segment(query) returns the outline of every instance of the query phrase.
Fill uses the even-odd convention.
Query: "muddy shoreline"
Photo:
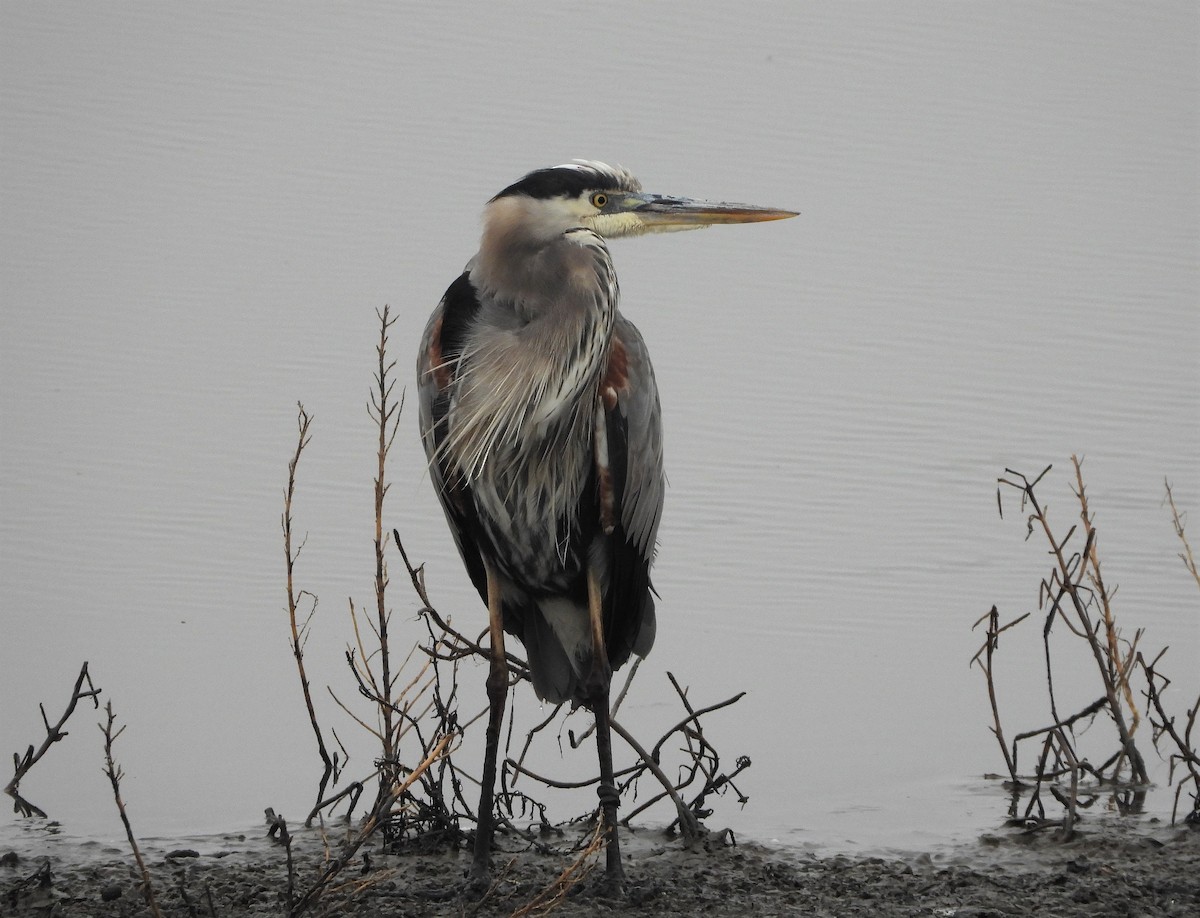
[[[650,829],[627,836],[629,889],[622,900],[604,899],[597,890],[598,870],[582,881],[552,913],[564,917],[624,914],[665,915],[955,916],[959,918],[1029,915],[1082,916],[1200,916],[1200,831],[1184,828],[1131,831],[1112,826],[1084,831],[1068,844],[1017,833],[997,833],[956,849],[901,857],[821,856],[800,850],[743,843],[732,846],[716,842],[692,851]],[[388,856],[374,848],[347,867],[322,901],[325,914],[375,916],[509,916],[534,899],[573,861],[572,854],[547,855],[513,849],[496,857],[500,878],[483,902],[463,897],[465,854]],[[185,848],[153,843],[143,847],[159,906],[167,916],[285,915],[288,871],[283,850],[266,838],[264,833],[184,839]],[[90,843],[59,843],[50,852],[0,849],[0,915],[137,916],[150,914],[140,891],[132,857],[117,847]],[[295,843],[296,893],[304,892],[325,861],[324,845],[316,833],[306,833]]]

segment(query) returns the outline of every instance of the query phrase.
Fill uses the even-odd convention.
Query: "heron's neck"
[[[601,375],[606,365],[616,313],[617,289],[607,252],[598,236],[590,239],[563,238],[542,248],[533,264],[522,265],[520,281],[508,287],[491,274],[481,251],[469,274],[482,300],[477,325],[469,336],[460,361],[460,383],[452,423],[453,448],[469,480],[481,474],[488,458],[506,454],[516,444],[525,444],[545,455],[547,441],[559,440],[567,429],[582,425],[579,443],[587,444]]]

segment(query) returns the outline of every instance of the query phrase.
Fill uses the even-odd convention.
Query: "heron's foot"
[[[655,901],[659,896],[670,891],[670,886],[659,879],[646,878],[630,880],[621,869],[615,876],[606,871],[604,875],[593,881],[589,894],[598,899],[621,903],[623,907],[645,908]]]
[[[476,860],[468,873],[462,891],[463,898],[472,901],[478,901],[485,897],[494,884],[490,866],[486,861],[482,865]]]
[[[480,836],[477,831],[474,845],[472,862],[468,872],[463,892],[464,898],[475,900],[483,898],[492,886],[494,879],[490,865],[491,841],[490,836]]]
[[[608,899],[624,899],[626,895],[626,879],[623,869],[617,869],[616,871],[606,870],[596,889],[596,894],[599,898]]]

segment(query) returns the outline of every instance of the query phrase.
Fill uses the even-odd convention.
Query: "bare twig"
[[[615,720],[610,719],[610,725],[613,731],[623,738],[639,756],[642,764],[656,777],[675,806],[681,834],[685,845],[689,847],[703,836],[703,830],[699,821],[690,809],[685,805],[676,788],[659,766],[655,758],[644,749],[638,741]],[[624,817],[622,823],[627,825],[632,818],[662,797],[661,796],[652,799]]]
[[[1183,546],[1183,550],[1179,555],[1186,568],[1196,581],[1198,587],[1200,587],[1200,574],[1185,532],[1185,515],[1180,512],[1176,506],[1173,497],[1172,489],[1169,480],[1163,479],[1166,493],[1166,500],[1171,510],[1173,526],[1177,536]]]
[[[705,780],[689,806],[692,812],[698,817],[706,816],[709,812],[703,809],[705,799],[710,793],[719,792],[727,784],[731,784],[731,779],[751,764],[747,757],[739,757],[736,770],[730,775],[719,774],[720,765],[717,750],[706,740],[700,718],[701,714],[735,703],[744,696],[743,692],[725,701],[696,712],[689,702],[686,691],[680,686],[673,673],[667,672],[668,677],[690,717],[691,726],[683,729],[683,734],[687,739],[691,756],[692,774],[699,773],[704,774]],[[746,797],[739,791],[739,798],[745,804]],[[661,740],[655,753],[662,745]]]
[[[1175,748],[1168,755],[1170,766],[1168,780],[1174,782],[1176,769],[1181,767],[1187,771],[1189,777],[1177,783],[1172,812],[1172,824],[1177,821],[1179,800],[1185,785],[1190,782],[1192,786],[1193,807],[1185,822],[1200,826],[1200,757],[1197,753],[1193,735],[1200,712],[1200,696],[1187,712],[1183,733],[1179,733],[1174,717],[1166,712],[1161,696],[1171,681],[1156,670],[1156,665],[1165,652],[1165,648],[1153,661],[1147,661],[1139,652],[1137,661],[1145,675],[1147,683],[1146,696],[1150,712],[1149,716],[1154,733],[1153,739],[1157,749],[1163,736],[1170,738]]]
[[[448,735],[442,737],[422,762],[400,782],[380,797],[372,811],[357,831],[351,833],[341,846],[339,854],[331,859],[313,884],[290,908],[289,915],[294,916],[301,914],[321,898],[329,884],[347,865],[361,846],[376,832],[382,823],[390,814],[393,806],[435,761],[445,754],[453,737]]]
[[[449,621],[443,618],[430,601],[425,583],[423,566],[413,566],[405,549],[399,531],[393,528],[393,537],[409,576],[415,593],[422,604],[418,614],[432,621],[442,636],[434,643],[438,646],[425,652],[439,651],[442,659],[458,660],[473,656],[488,663],[491,657],[490,648],[481,644],[478,640],[473,640],[454,628]],[[510,683],[514,685],[520,681],[529,681],[527,661],[506,648],[505,658],[512,678]]]
[[[747,693],[743,691],[723,701],[695,710],[687,703],[685,693],[680,689],[672,674],[668,673],[668,675],[688,709],[688,716],[671,727],[656,744],[651,751],[651,755],[656,761],[660,756],[662,748],[666,741],[675,733],[683,729],[690,723],[696,723],[700,717],[738,702]]]
[[[1025,615],[1001,627],[996,607],[974,624],[988,623],[986,641],[972,659],[985,673],[993,719],[993,731],[1001,745],[1014,792],[1011,815],[1016,815],[1017,797],[1024,785],[1017,760],[1021,743],[1041,737],[1041,750],[1032,780],[1034,789],[1022,823],[1037,828],[1048,827],[1041,793],[1044,783],[1065,808],[1061,831],[1069,835],[1078,817],[1078,809],[1089,804],[1081,799],[1082,779],[1116,787],[1114,802],[1120,811],[1139,809],[1149,781],[1145,762],[1133,739],[1141,719],[1131,680],[1142,632],[1137,630],[1130,641],[1123,637],[1117,623],[1113,600],[1117,590],[1108,585],[1102,573],[1098,535],[1082,475],[1082,460],[1073,455],[1074,492],[1079,508],[1079,521],[1060,539],[1052,529],[1046,507],[1035,489],[1050,470],[1048,465],[1034,480],[1009,468],[999,480],[998,498],[1002,512],[1005,487],[1018,491],[1026,523],[1026,539],[1039,530],[1047,542],[1053,561],[1049,573],[1040,581],[1038,599],[1044,614],[1042,632],[1044,667],[1051,721],[1049,725],[1015,734],[1010,747],[1004,740],[994,679],[994,660],[999,634],[1025,619]],[[1103,695],[1069,717],[1059,713],[1055,689],[1055,669],[1051,654],[1051,635],[1057,623],[1087,644],[1103,687]],[[1118,749],[1097,767],[1076,750],[1076,723],[1105,712],[1117,731]],[[1083,546],[1075,551],[1070,546],[1078,532]],[[1054,785],[1059,779],[1068,782],[1064,790]]]
[[[375,538],[375,589],[380,680],[377,686],[382,724],[382,766],[379,789],[380,796],[385,796],[395,777],[394,769],[397,762],[396,737],[393,731],[393,716],[392,697],[393,681],[388,630],[390,615],[386,600],[388,577],[384,554],[385,546],[383,524],[384,501],[390,486],[386,481],[386,460],[398,429],[399,414],[403,406],[403,392],[398,403],[391,399],[395,383],[390,375],[396,361],[389,361],[387,354],[388,335],[395,320],[390,314],[389,308],[386,304],[382,311],[376,311],[380,321],[380,338],[376,349],[378,359],[375,384],[368,410],[378,429],[377,472],[374,482]]]
[[[1071,744],[1068,740],[1063,729],[1059,727],[1054,730],[1054,737],[1058,747],[1066,761],[1070,782],[1069,792],[1066,796],[1064,803],[1066,811],[1060,833],[1060,838],[1065,841],[1072,837],[1078,818],[1077,812],[1079,797],[1079,785],[1080,763]]]
[[[294,569],[303,545],[293,547],[292,527],[293,523],[292,511],[297,469],[303,451],[311,439],[309,430],[312,418],[298,402],[298,436],[295,451],[289,464],[282,519],[284,538],[286,575],[286,587],[292,651],[296,664],[305,703],[323,767],[323,772],[318,784],[317,803],[304,824],[309,825],[320,808],[330,781],[337,782],[342,767],[338,755],[329,753],[317,718],[303,656],[304,645],[307,639],[309,624],[317,606],[317,597],[306,591],[296,591],[294,584]],[[307,595],[311,600],[311,608],[303,623],[299,623],[299,598]]]
[[[999,626],[999,612],[994,604],[990,611],[974,623],[973,629],[986,619],[988,623],[985,642],[971,661],[971,665],[979,665],[984,672],[993,716],[992,732],[997,739],[1003,753],[1010,778],[1014,785],[1021,784],[1016,771],[1015,750],[1010,754],[1004,735],[999,712],[994,680],[993,658],[999,642],[999,635],[1027,618],[1030,613],[1026,613],[1003,626]]]
[[[548,915],[564,901],[572,888],[582,882],[595,866],[599,852],[603,849],[605,841],[604,829],[601,820],[597,819],[595,830],[588,843],[575,860],[529,902],[512,913],[510,918],[530,918]]]
[[[1046,674],[1050,695],[1051,714],[1056,723],[1063,722],[1056,710],[1049,652],[1049,634],[1054,620],[1061,620],[1088,643],[1104,687],[1108,713],[1118,731],[1122,756],[1128,760],[1133,781],[1145,785],[1149,781],[1144,761],[1133,740],[1138,715],[1128,688],[1127,657],[1123,657],[1118,646],[1119,637],[1110,603],[1111,596],[1100,574],[1096,544],[1096,535],[1082,482],[1081,460],[1072,456],[1086,542],[1082,552],[1069,554],[1066,547],[1076,530],[1073,526],[1061,541],[1056,538],[1034,488],[1050,469],[1049,465],[1033,482],[1020,473],[1007,468],[999,483],[1021,492],[1021,506],[1033,508],[1027,515],[1027,532],[1032,533],[1035,526],[1040,528],[1050,546],[1055,565],[1049,576],[1042,581],[1040,595],[1043,604],[1049,607],[1043,632],[1046,651]],[[1091,611],[1098,606],[1103,619],[1096,623]],[[1127,722],[1125,705],[1129,705],[1132,726]],[[1098,635],[1103,628],[1104,640]],[[1072,612],[1074,621],[1067,617]]]
[[[37,749],[31,744],[23,755],[13,754],[14,776],[6,785],[5,792],[14,800],[14,811],[25,817],[36,816],[45,818],[47,813],[21,796],[19,792],[19,782],[46,753],[53,744],[65,738],[69,734],[63,727],[81,699],[91,698],[95,709],[99,709],[98,696],[101,690],[93,686],[88,669],[88,663],[84,661],[74,685],[71,696],[64,712],[56,723],[51,725],[46,714],[44,704],[39,704],[46,735]]]
[[[1083,567],[1089,571],[1087,575],[1094,588],[1093,595],[1098,599],[1102,614],[1106,646],[1102,664],[1107,676],[1106,685],[1112,684],[1114,693],[1119,692],[1123,695],[1130,714],[1131,721],[1126,733],[1122,719],[1117,723],[1122,731],[1123,746],[1131,758],[1135,775],[1140,771],[1143,783],[1149,780],[1131,738],[1139,726],[1140,716],[1128,679],[1129,669],[1140,633],[1135,637],[1128,657],[1123,656],[1118,645],[1119,636],[1110,602],[1110,594],[1104,584],[1097,548],[1097,541],[1082,476],[1082,460],[1073,455],[1072,461],[1076,477],[1076,495],[1079,501],[1081,518],[1087,538]]]
[[[292,846],[293,838],[288,829],[286,821],[281,815],[277,815],[273,809],[269,807],[264,811],[268,828],[268,836],[284,846],[286,854],[287,882],[287,902],[290,910],[296,902],[295,889],[296,873]]]
[[[99,726],[105,738],[104,748],[105,758],[104,771],[111,784],[116,805],[141,877],[141,888],[148,908],[156,918],[163,918],[155,898],[150,875],[131,827],[120,791],[120,782],[123,777],[123,770],[113,759],[112,748],[115,741],[124,731],[124,726],[114,731],[115,717],[110,701],[106,705],[106,722]]]

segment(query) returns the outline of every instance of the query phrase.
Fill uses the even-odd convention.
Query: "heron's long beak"
[[[797,212],[747,204],[716,202],[649,194],[637,194],[638,203],[631,202],[631,212],[637,216],[646,230],[693,229],[711,225],[762,222],[785,219],[797,216]]]

